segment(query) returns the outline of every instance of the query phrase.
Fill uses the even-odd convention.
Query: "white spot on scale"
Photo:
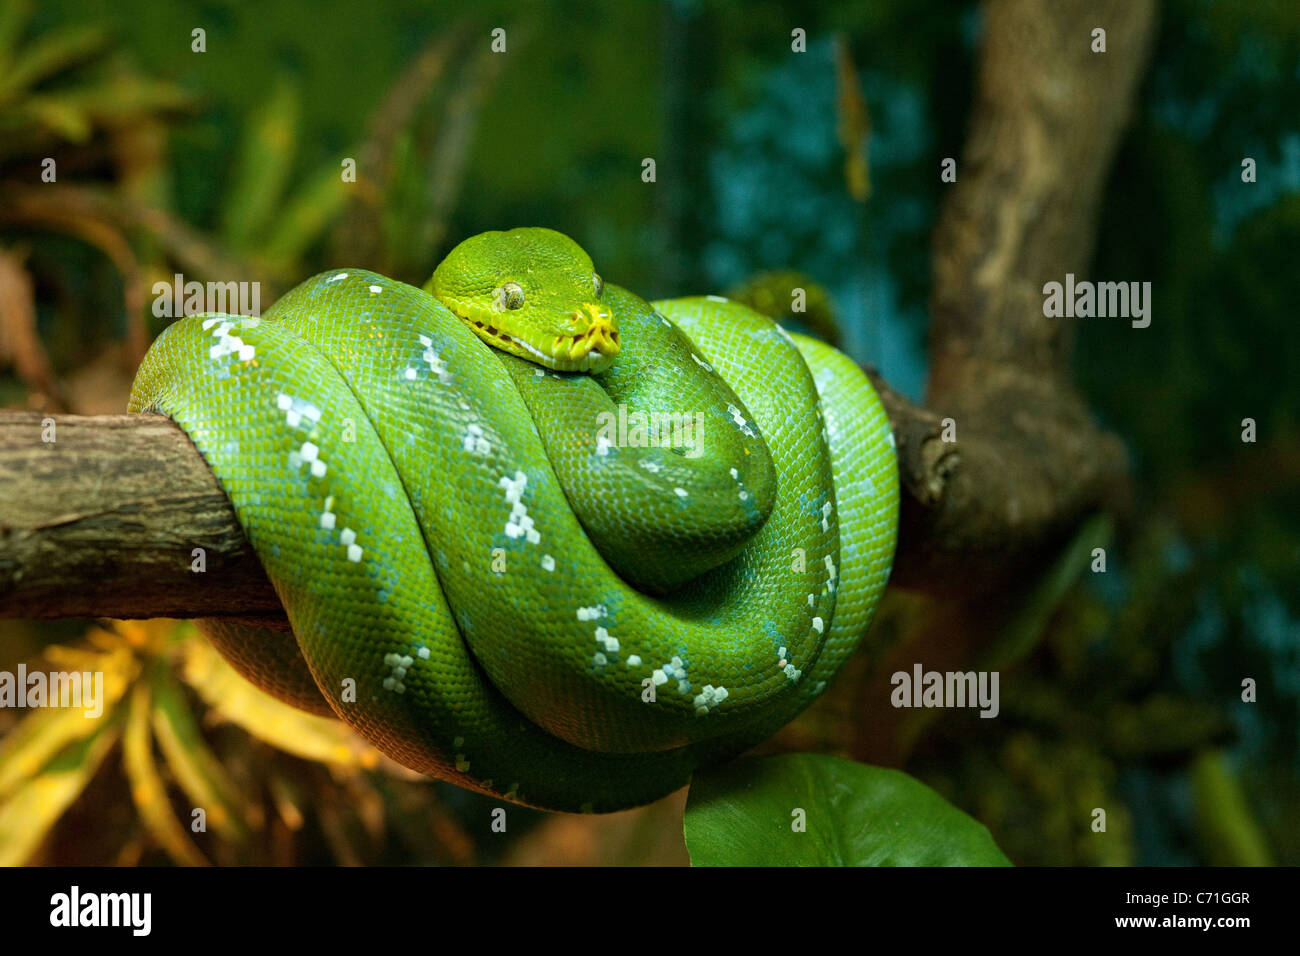
[[[549,554],[544,554],[541,560],[541,567],[548,572],[554,572],[556,565],[554,558]]]
[[[356,541],[356,534],[353,529],[345,527],[340,534],[340,543],[345,546],[350,546]]]
[[[686,489],[679,487],[675,487],[674,490],[675,494],[680,498],[684,498],[688,497],[688,493]]]
[[[405,687],[403,682],[409,668],[413,663],[413,657],[392,653],[388,653],[384,659],[384,664],[392,669],[390,675],[383,680],[383,689],[392,690],[399,694],[404,693]]]
[[[357,545],[353,544],[348,546],[347,553],[348,560],[355,563],[359,563],[361,561],[363,553],[363,549]]]
[[[328,282],[335,282],[339,280],[344,279],[348,277],[348,273],[342,272],[333,276],[326,280]]]
[[[812,627],[820,634],[824,632],[824,623],[821,617],[817,616],[812,619]]]
[[[438,376],[440,381],[445,383],[449,377],[445,365],[441,359],[439,353],[430,346],[426,346],[422,354],[422,358],[429,366],[432,372]]]
[[[715,295],[709,295],[705,297],[710,301],[717,303],[726,303],[729,301],[726,297]]]
[[[595,640],[603,646],[606,652],[611,653],[616,653],[620,647],[619,641],[608,634],[607,628],[601,627],[597,627],[594,632]]]
[[[511,511],[505,526],[505,532],[512,540],[523,536],[528,543],[536,544],[540,542],[540,533],[535,529],[533,519],[527,514],[527,508],[522,501],[522,496],[527,483],[527,476],[522,470],[516,470],[514,478],[503,476],[499,479],[498,486],[504,490],[506,500],[511,506]]]
[[[697,715],[703,715],[709,713],[712,708],[722,703],[730,695],[725,687],[715,687],[711,685],[705,685],[699,694],[694,698],[693,702]]]
[[[368,291],[372,294],[380,294],[383,290],[381,286],[376,284],[373,284],[368,287]]]
[[[491,451],[491,444],[485,439],[482,427],[474,422],[467,426],[467,432],[463,442],[463,450],[470,453],[486,457]]]
[[[738,407],[728,402],[727,409],[735,423],[742,432],[749,437],[756,437],[754,432],[750,427],[749,422],[746,420]]]
[[[642,660],[639,655],[631,655],[626,660],[626,666],[630,667],[641,666]]]

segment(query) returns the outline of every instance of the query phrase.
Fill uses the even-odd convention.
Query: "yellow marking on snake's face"
[[[448,254],[425,287],[489,345],[547,368],[563,371],[599,372],[609,367],[620,348],[618,325],[612,310],[601,301],[605,287],[586,252],[568,237],[548,229],[522,228],[504,232],[488,232],[466,239]]]

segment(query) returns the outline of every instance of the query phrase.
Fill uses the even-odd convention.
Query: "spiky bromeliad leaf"
[[[120,735],[121,722],[115,710],[112,718],[95,722],[96,731],[65,747],[33,776],[27,778],[0,802],[0,866],[14,866],[24,864],[64,813],[83,792]]]

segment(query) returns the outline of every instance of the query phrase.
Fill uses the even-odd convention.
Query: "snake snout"
[[[575,310],[570,317],[571,324],[579,327],[586,322],[586,330],[570,336],[557,336],[552,343],[553,355],[576,360],[593,353],[606,357],[613,357],[620,349],[619,332],[611,312],[605,307],[596,303],[587,303]]]
[[[597,303],[588,303],[583,306],[583,310],[590,321],[590,325],[583,339],[585,352],[597,352],[607,356],[614,356],[620,349],[618,328],[609,309]]]

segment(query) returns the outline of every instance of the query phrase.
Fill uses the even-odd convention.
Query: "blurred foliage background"
[[[262,307],[297,281],[327,267],[357,264],[419,284],[456,240],[485,229],[545,224],[578,238],[608,276],[648,297],[727,290],[763,304],[765,272],[795,269],[818,288],[808,322],[915,400],[923,394],[930,235],[942,195],[939,160],[962,153],[981,18],[976,3],[894,0],[809,6],[787,0],[516,4],[392,0],[363,7],[338,0],[242,4],[220,0],[0,0],[0,406],[97,413],[122,411],[136,362],[163,322],[149,310],[152,283],[171,278],[262,281]],[[1076,372],[1099,417],[1127,440],[1135,465],[1135,507],[1094,521],[1000,613],[991,645],[967,646],[991,628],[934,599],[891,591],[864,648],[829,694],[764,749],[816,750],[905,768],[985,823],[1017,864],[1300,863],[1300,344],[1291,324],[1300,298],[1300,128],[1300,6],[1286,0],[1166,0],[1156,53],[1107,190],[1092,278],[1154,283],[1153,326],[1085,319],[1079,331]],[[55,863],[684,863],[680,794],[646,809],[594,819],[510,809],[507,833],[491,832],[489,800],[391,767],[337,724],[296,714],[244,686],[185,624],[2,621],[0,670],[23,663],[104,670],[111,701],[102,718],[0,709],[0,861]],[[942,661],[1001,670],[1002,715],[895,711],[887,703],[891,670]],[[1091,572],[1091,548],[1107,546],[1107,571]],[[1258,162],[1258,183],[1240,182],[1244,156]],[[507,53],[491,53],[489,31],[506,29]],[[792,28],[807,30],[807,53],[791,53]],[[1244,417],[1259,423],[1256,444],[1239,440]],[[206,808],[207,831],[191,832],[192,808]],[[641,181],[643,158],[657,160],[657,183]],[[344,157],[357,160],[356,184],[339,176]],[[1241,701],[1245,677],[1258,682],[1258,702]],[[1107,810],[1107,832],[1092,831],[1093,809]],[[45,159],[56,160],[57,182],[42,182]]]

